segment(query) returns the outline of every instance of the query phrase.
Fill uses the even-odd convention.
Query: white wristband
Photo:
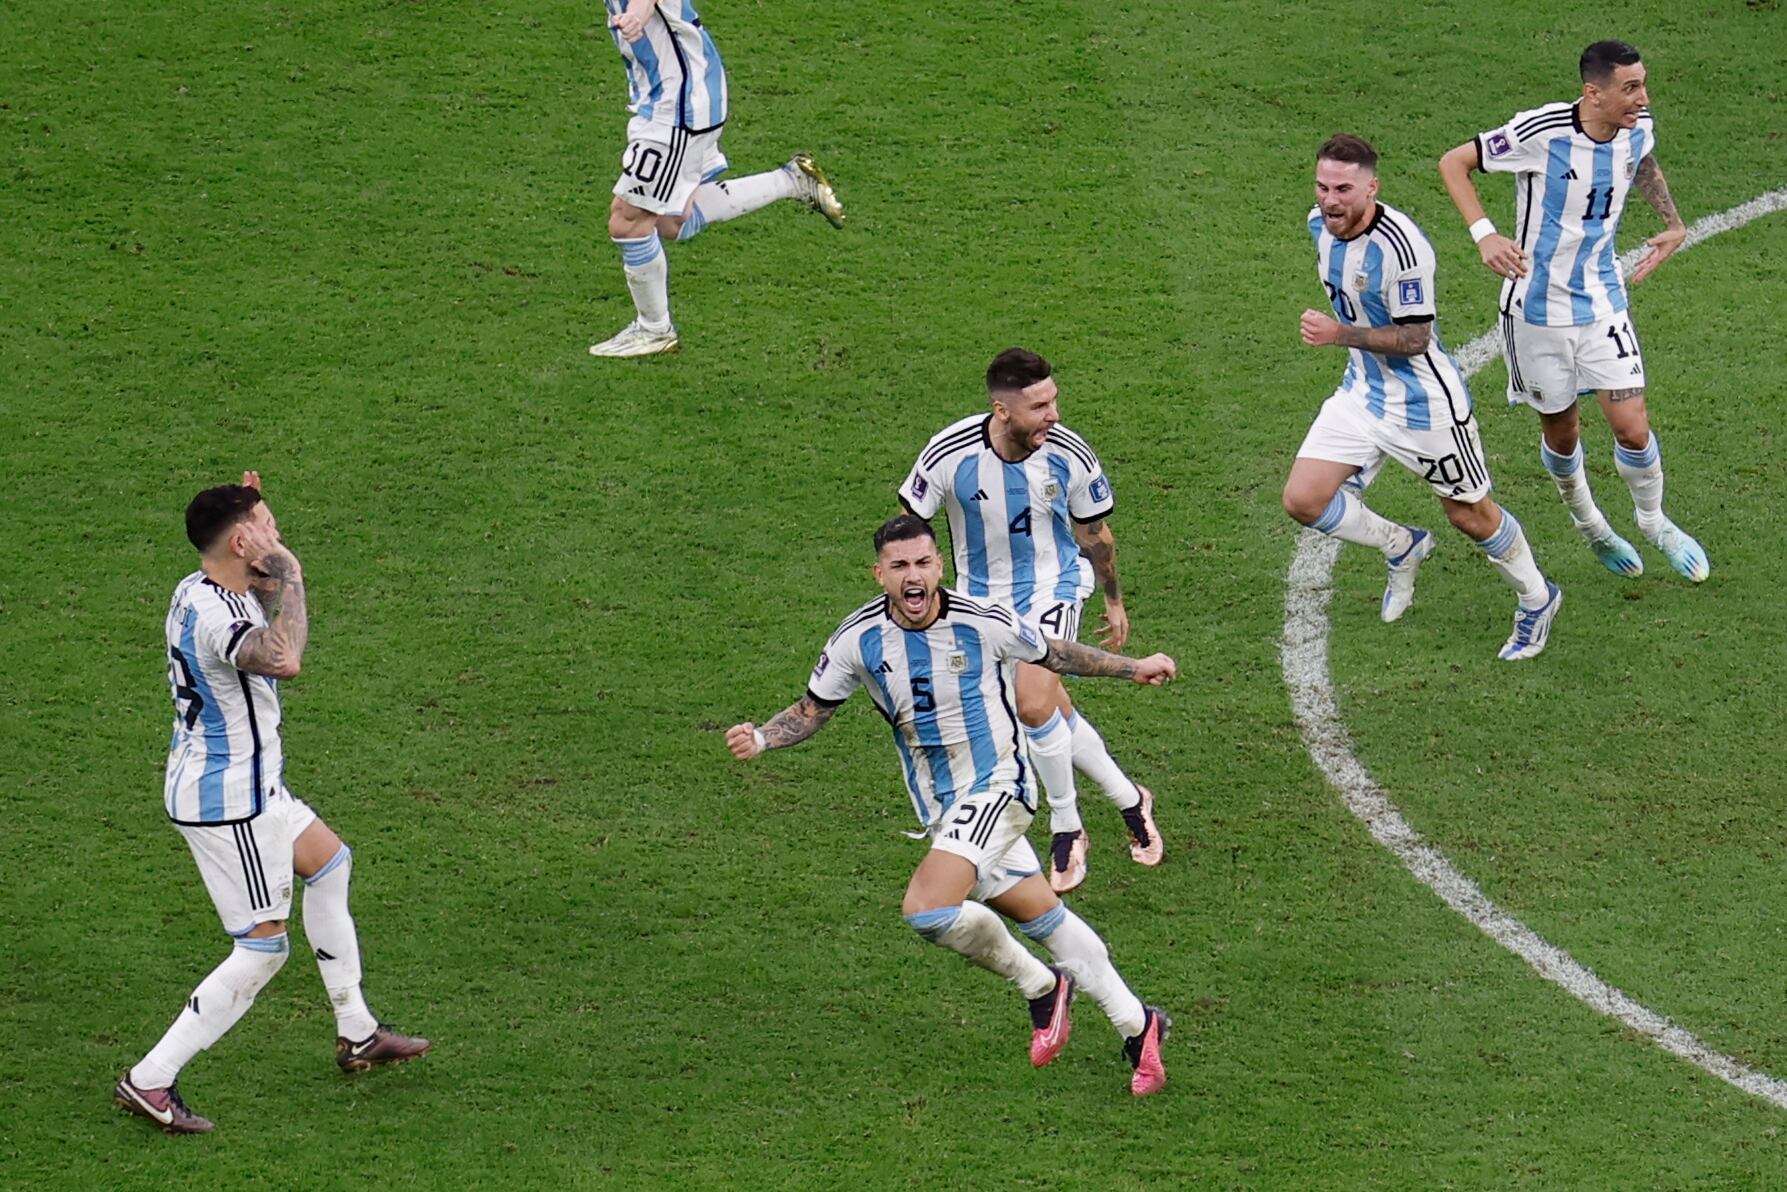
[[[1474,242],[1480,243],[1485,238],[1496,233],[1496,229],[1492,221],[1488,217],[1483,217],[1471,224],[1469,230]]]
[[[766,739],[761,729],[754,729],[753,734],[754,742],[757,749],[760,753],[766,751],[769,747]]]

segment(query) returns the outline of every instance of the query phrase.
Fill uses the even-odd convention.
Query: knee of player
[[[1296,522],[1308,526],[1318,520],[1326,506],[1326,500],[1318,502],[1307,488],[1287,483],[1283,491],[1281,499],[1283,510]]]
[[[1494,532],[1497,519],[1493,511],[1495,507],[1492,501],[1486,499],[1473,503],[1446,501],[1444,506],[1449,522],[1459,531],[1479,540],[1485,539]]]
[[[281,968],[290,954],[289,937],[283,928],[275,934],[242,936],[236,939],[234,945],[236,951],[251,962],[234,971],[234,991],[237,996],[252,1000],[258,992]]]
[[[314,872],[302,878],[307,887],[313,887],[333,874],[341,873],[344,877],[351,873],[353,853],[350,847],[342,842],[334,855]]]
[[[1020,688],[1017,694],[1018,716],[1028,730],[1047,731],[1053,729],[1053,721],[1061,715],[1059,690],[1045,688],[1041,690]]]
[[[920,936],[930,942],[936,943],[959,920],[962,910],[960,904],[922,909],[914,905],[915,901],[909,895],[902,909],[903,918]]]
[[[611,238],[620,239],[636,238],[647,234],[653,229],[656,217],[616,197],[611,204],[608,227]]]

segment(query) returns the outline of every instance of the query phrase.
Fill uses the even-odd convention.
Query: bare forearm
[[[1375,328],[1340,325],[1337,335],[1337,343],[1343,346],[1385,355],[1416,356],[1426,351],[1431,339],[1431,323],[1419,322]]]
[[[801,699],[773,717],[759,729],[763,736],[765,748],[778,748],[794,745],[816,734],[833,716],[835,708],[819,704],[809,695],[804,695]]]
[[[237,664],[241,669],[274,676],[291,676],[298,672],[308,640],[307,594],[302,573],[280,563],[278,573],[255,578],[252,588],[268,617],[269,625],[252,633],[237,652]]]
[[[1057,673],[1093,677],[1110,677],[1132,679],[1136,673],[1136,660],[1079,643],[1046,638],[1048,653],[1038,664]]]
[[[1446,153],[1440,161],[1438,169],[1449,195],[1468,226],[1485,217],[1486,213],[1471,176],[1477,164],[1476,160],[1477,150],[1474,142],[1467,142]]]
[[[1646,156],[1638,167],[1632,184],[1667,225],[1674,227],[1681,226],[1683,222],[1671,195],[1664,175],[1654,156]]]
[[[1076,539],[1081,550],[1091,564],[1096,581],[1107,602],[1121,603],[1122,597],[1117,570],[1115,541],[1108,525],[1101,521],[1093,528],[1082,526],[1076,529]]]

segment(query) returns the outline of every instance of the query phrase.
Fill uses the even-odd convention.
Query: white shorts
[[[282,786],[267,801],[260,815],[250,820],[221,825],[175,824],[188,844],[227,934],[243,937],[259,923],[288,919],[292,900],[294,844],[300,834],[318,818],[314,811]]]
[[[1373,416],[1353,396],[1337,391],[1324,402],[1296,456],[1356,465],[1363,470],[1367,482],[1386,455],[1427,481],[1438,496],[1471,504],[1487,496],[1492,487],[1474,414],[1461,423],[1450,422],[1425,430],[1407,428]]]
[[[1040,612],[1026,618],[1035,621],[1045,636],[1069,643],[1077,641],[1084,603],[1081,599],[1072,602],[1060,601],[1036,605]]]
[[[1561,327],[1538,326],[1503,314],[1502,319],[1503,345],[1508,367],[1510,404],[1526,404],[1545,414],[1561,413],[1575,404],[1581,393],[1598,390],[1642,389],[1646,385],[1641,350],[1627,310],[1588,325]]]
[[[658,125],[641,125],[636,122],[629,127],[630,140],[622,159],[622,173],[612,189],[614,194],[634,206],[659,215],[682,216],[697,186],[724,173],[730,166],[719,145],[722,129],[699,133]]]
[[[932,848],[963,857],[975,865],[977,880],[970,896],[983,902],[1003,895],[1027,877],[1041,872],[1040,862],[1025,835],[1034,817],[1034,809],[1026,805],[1011,789],[1005,788],[969,795],[952,804],[931,830]]]

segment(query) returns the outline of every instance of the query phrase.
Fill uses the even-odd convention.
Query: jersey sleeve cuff
[[[821,707],[829,709],[838,707],[845,701],[841,699],[830,699],[817,694],[810,686],[806,692],[807,698]]]
[[[1406,315],[1393,318],[1392,322],[1396,325],[1405,325],[1431,323],[1435,320],[1435,315],[1431,313],[1426,314]]]
[[[1485,164],[1485,157],[1482,137],[1480,134],[1473,138],[1473,143],[1476,150],[1477,162],[1475,168],[1480,172],[1487,172]]]
[[[1084,525],[1102,521],[1109,517],[1114,510],[1114,501],[1101,510],[1088,515],[1070,514],[1072,521],[1077,524]]]

